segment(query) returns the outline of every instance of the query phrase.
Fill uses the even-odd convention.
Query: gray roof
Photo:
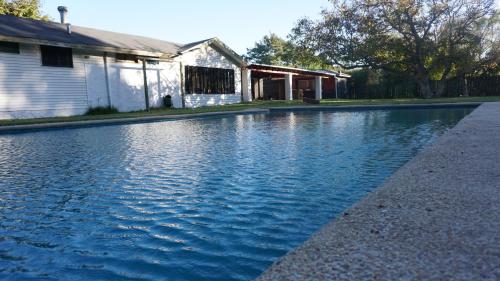
[[[201,44],[204,44],[213,40],[215,39],[213,38],[209,38],[211,39],[207,39],[194,42],[183,45],[179,50],[179,52],[184,52]]]
[[[71,25],[72,34],[68,34],[66,25],[54,22],[27,19],[4,15],[0,15],[0,36],[18,38],[32,39],[58,43],[63,43],[76,46],[87,46],[108,47],[129,50],[134,50],[171,55],[177,54],[183,50],[188,49],[207,41],[205,40],[184,45],[141,36],[131,35],[89,28]]]

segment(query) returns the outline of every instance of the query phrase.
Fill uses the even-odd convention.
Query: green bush
[[[86,111],[86,115],[101,115],[110,114],[114,114],[120,112],[114,107],[96,107],[92,108],[89,108],[87,112]]]

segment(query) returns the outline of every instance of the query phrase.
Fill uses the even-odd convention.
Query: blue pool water
[[[426,145],[469,113],[471,109],[455,108],[451,109],[434,109],[346,112],[305,112],[246,115],[140,124],[36,132],[0,136],[0,279],[13,280],[250,280],[256,277],[281,256],[304,241],[319,228],[376,187]]]

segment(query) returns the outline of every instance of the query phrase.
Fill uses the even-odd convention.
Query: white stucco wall
[[[40,46],[20,44],[20,54],[0,53],[0,119],[30,118],[78,115],[86,112],[88,105],[84,63],[80,57],[74,56],[74,68],[51,67],[41,66]]]
[[[74,68],[52,67],[41,66],[41,57],[39,45],[20,44],[20,54],[0,53],[0,119],[32,118],[79,115],[84,114],[89,108],[101,106],[109,106],[103,55],[98,54],[91,55],[74,50],[73,55]],[[241,69],[211,47],[203,45],[202,47],[184,54],[169,62],[163,61],[158,64],[147,64],[147,71],[150,107],[163,107],[163,97],[169,94],[172,98],[173,106],[177,108],[182,108],[181,81],[181,66],[197,66],[234,69],[235,73],[235,93],[222,95],[214,94],[191,94],[185,95],[185,107],[195,107],[239,103],[241,99]],[[117,61],[112,54],[107,59],[108,64],[109,98],[112,105],[122,112],[145,110],[145,102],[142,63]]]
[[[108,72],[110,84],[110,88],[111,104],[122,112],[144,110],[145,106],[144,85],[142,63],[124,62],[115,61],[115,58],[108,59]],[[182,103],[180,91],[180,64],[177,62],[161,62],[157,65],[151,64],[147,64],[148,91],[150,107],[159,107],[163,106],[163,97],[170,94],[175,107],[182,107]]]
[[[203,44],[201,47],[184,54],[176,59],[176,61],[181,62],[183,66],[195,66],[219,68],[232,69],[235,71],[235,94],[187,94],[184,96],[185,102],[185,106],[189,108],[212,105],[217,105],[232,104],[241,102],[241,69],[220,53],[215,50],[211,47]]]
[[[109,105],[108,100],[108,96],[106,87],[105,72],[104,61],[102,56],[88,56],[80,55],[83,59],[85,71],[86,85],[88,104],[89,107],[105,107]]]

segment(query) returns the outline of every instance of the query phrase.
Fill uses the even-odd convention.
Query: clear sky
[[[237,52],[242,54],[258,40],[270,32],[274,32],[280,36],[285,37],[294,25],[297,20],[305,16],[317,18],[323,7],[328,7],[328,0],[162,0],[41,0],[43,12],[55,20],[59,20],[57,6],[62,5],[67,6],[69,11],[68,19],[71,24],[118,32],[141,35],[179,43],[187,43],[214,37],[218,37]]]

